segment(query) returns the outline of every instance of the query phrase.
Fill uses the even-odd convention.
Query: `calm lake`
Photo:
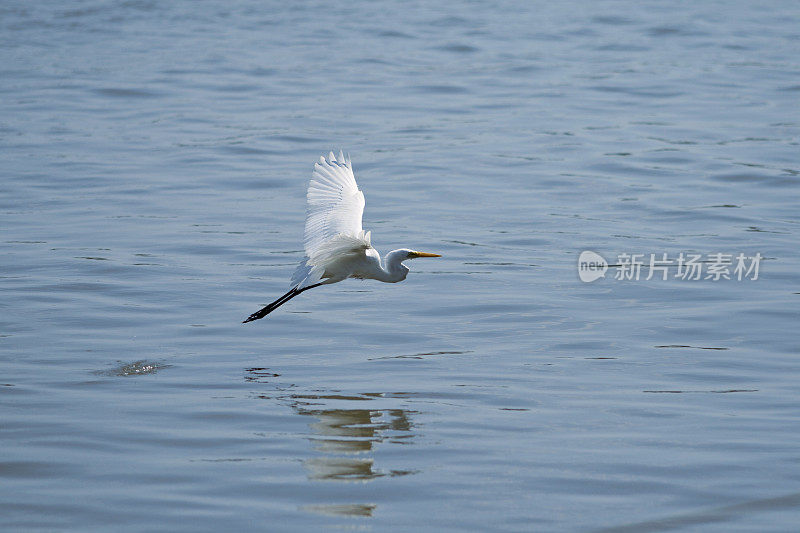
[[[449,2],[280,2],[6,1],[0,7],[0,529],[7,531],[614,531],[791,531],[800,521],[800,7],[797,2]],[[417,259],[403,284],[350,280],[302,294],[263,320],[241,325],[242,319],[284,293],[302,251],[306,185],[318,156],[339,148],[349,153],[366,201],[364,225],[380,253],[401,247],[443,254],[440,259]],[[580,253],[596,260],[579,273]]]

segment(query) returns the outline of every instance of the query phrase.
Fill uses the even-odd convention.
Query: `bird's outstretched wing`
[[[307,196],[307,213],[304,237],[305,259],[297,268],[291,280],[292,286],[306,286],[319,282],[331,261],[356,253],[363,253],[370,245],[370,233],[362,230],[362,218],[365,202],[363,194],[359,189],[355,180],[350,160],[340,151],[338,158],[331,151],[326,159],[323,155],[315,165]]]
[[[350,159],[345,157],[340,150],[338,161],[332,151],[326,159],[323,155],[315,165],[313,174],[307,191],[307,213],[304,236],[305,255],[312,259],[329,240],[341,235],[361,239],[365,237],[362,227],[362,218],[365,200],[355,181]]]

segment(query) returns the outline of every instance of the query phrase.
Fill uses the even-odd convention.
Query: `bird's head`
[[[408,249],[399,249],[389,252],[386,256],[385,263],[388,270],[402,272],[404,278],[409,268],[401,263],[404,261],[421,257],[442,257],[437,254],[416,251]]]

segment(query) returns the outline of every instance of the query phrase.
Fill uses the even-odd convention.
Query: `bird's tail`
[[[247,323],[264,317],[279,307],[304,291],[321,285],[322,282],[302,288],[294,287],[285,294],[260,310],[250,315],[250,316],[242,322]]]

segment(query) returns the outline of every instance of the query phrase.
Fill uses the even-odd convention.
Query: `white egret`
[[[421,257],[440,257],[440,255],[405,249],[394,250],[386,254],[382,264],[380,255],[370,242],[370,232],[362,230],[362,217],[365,200],[355,181],[350,159],[340,151],[337,159],[332,151],[326,159],[323,155],[316,164],[307,192],[307,212],[304,236],[305,257],[292,276],[290,290],[278,299],[248,317],[244,323],[260,319],[301,293],[315,287],[339,282],[347,278],[370,279],[391,283],[403,281],[410,270],[402,261]]]

